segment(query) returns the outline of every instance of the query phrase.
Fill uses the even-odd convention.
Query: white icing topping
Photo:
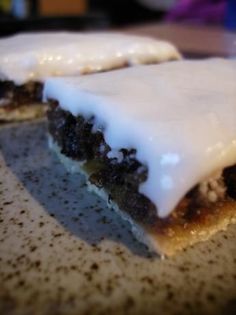
[[[136,64],[161,62],[171,59],[177,59],[181,57],[173,45],[167,42],[144,37],[114,33],[36,33],[19,35],[0,40],[0,78],[5,79],[12,80],[18,84],[22,84],[30,80],[35,80],[42,81],[49,76],[70,76],[106,70],[123,66],[127,64],[133,65]]]
[[[137,148],[137,159],[148,167],[148,177],[146,182],[140,187],[140,191],[153,201],[157,208],[160,217],[167,216],[190,189],[225,167],[236,163],[236,60],[211,59],[203,61],[185,61],[171,62],[158,65],[142,66],[98,74],[75,78],[50,79],[46,81],[44,93],[45,97],[57,99],[63,109],[68,110],[75,116],[79,114],[86,116],[95,115],[99,122],[104,124],[105,128],[104,134],[105,140],[114,151],[123,148]]]

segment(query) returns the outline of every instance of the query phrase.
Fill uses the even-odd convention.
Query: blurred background
[[[236,0],[0,0],[0,36],[4,36],[23,31],[58,30],[87,30],[112,29],[153,22],[184,23],[199,25],[215,25],[232,31],[236,31]]]

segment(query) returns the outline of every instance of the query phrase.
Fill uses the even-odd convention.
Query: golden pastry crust
[[[0,121],[6,122],[19,121],[29,120],[38,118],[44,116],[47,110],[47,106],[39,103],[40,104],[22,105],[18,107],[14,107],[10,108],[0,107]]]
[[[159,233],[154,230],[150,231],[147,227],[147,232],[150,238],[151,242],[156,251],[168,256],[174,255],[178,251],[202,241],[206,241],[212,236],[219,231],[225,230],[229,224],[236,223],[236,202],[232,200],[226,200],[215,204],[213,208],[203,208],[198,209],[199,215],[198,219],[189,221],[189,223],[186,219],[186,223],[182,225],[169,225],[167,229],[163,233]]]
[[[61,153],[58,145],[49,136],[49,146],[57,154],[59,158],[68,170],[68,171],[81,173],[86,176],[89,190],[94,192],[107,202],[108,206],[116,211],[124,219],[130,222],[132,231],[135,237],[141,242],[147,245],[150,250],[164,256],[171,256],[184,249],[199,242],[208,240],[213,235],[219,231],[226,229],[229,224],[236,223],[236,202],[228,197],[224,200],[205,207],[197,207],[197,212],[193,205],[193,211],[186,213],[188,198],[184,198],[179,205],[168,218],[164,219],[157,218],[150,224],[136,221],[130,214],[120,208],[114,201],[110,200],[109,195],[103,188],[99,188],[88,181],[88,174],[83,166],[83,163],[72,160]]]

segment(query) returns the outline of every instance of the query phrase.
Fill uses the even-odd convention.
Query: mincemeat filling
[[[203,198],[199,198],[199,191],[198,186],[194,187],[183,199],[178,206],[168,218],[162,219],[158,218],[155,206],[150,200],[139,192],[139,185],[146,180],[148,173],[148,168],[135,159],[136,149],[124,149],[120,150],[121,159],[107,157],[111,149],[104,141],[103,132],[102,128],[94,130],[94,116],[87,120],[81,116],[75,117],[70,113],[61,109],[56,102],[51,101],[51,106],[48,112],[49,128],[49,132],[60,149],[62,154],[74,160],[81,161],[85,161],[84,167],[89,175],[89,181],[93,184],[100,188],[104,188],[108,194],[110,200],[115,202],[122,210],[127,212],[133,219],[142,224],[150,226],[154,224],[157,229],[162,230],[170,225],[175,225],[184,224],[191,221],[201,219],[209,210],[214,211],[214,204],[204,204]],[[226,168],[223,172],[223,180],[226,191],[224,198],[231,198],[236,199],[236,165]]]
[[[35,82],[31,81],[25,84],[21,85],[15,85],[13,81],[0,81],[0,105],[10,109],[18,107],[22,105],[32,104],[36,103],[41,102],[42,98],[42,91],[43,87],[42,83],[38,82]]]

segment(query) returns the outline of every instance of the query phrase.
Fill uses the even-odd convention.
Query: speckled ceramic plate
[[[0,129],[0,314],[19,315],[90,314],[95,315],[100,314],[236,314],[236,226],[230,226],[227,232],[219,233],[208,242],[202,243],[179,254],[174,258],[162,260],[156,256],[151,256],[144,246],[135,241],[130,232],[129,225],[121,220],[117,215],[108,209],[102,201],[87,191],[81,176],[68,174],[64,168],[47,148],[46,125],[44,121],[16,125],[4,125]]]

